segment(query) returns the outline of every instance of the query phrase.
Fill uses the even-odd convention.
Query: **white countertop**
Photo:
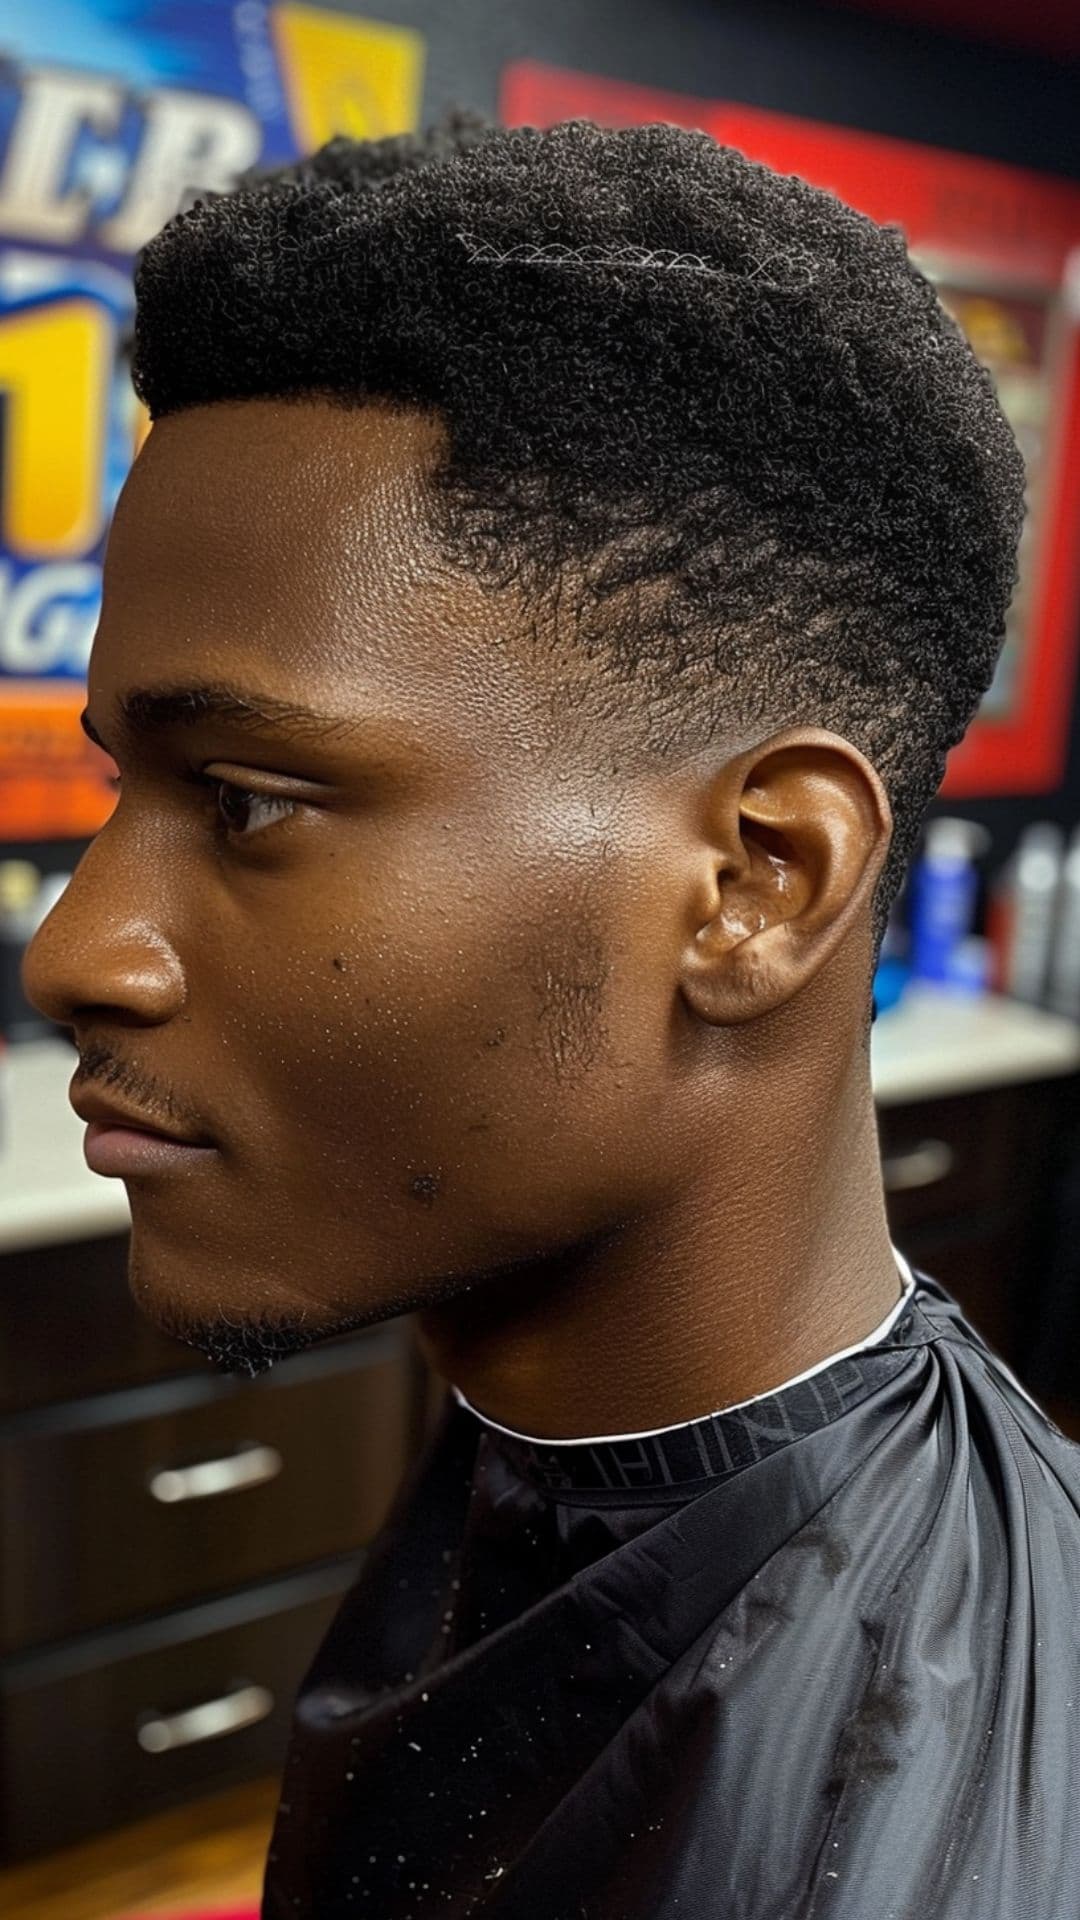
[[[48,1036],[9,1047],[0,1059],[0,1252],[124,1231],[131,1221],[124,1181],[91,1173],[81,1153],[85,1128],[70,1106],[66,1092],[79,1060],[72,1045]],[[880,1107],[1080,1071],[1080,1024],[996,996],[968,999],[912,987],[897,1007],[878,1017],[872,1034],[871,1067],[875,1098]]]
[[[872,1030],[871,1070],[877,1106],[891,1106],[1014,1083],[1029,1082],[1080,1071],[1080,1023],[998,995],[967,997],[913,984],[890,1012],[880,1015]]]

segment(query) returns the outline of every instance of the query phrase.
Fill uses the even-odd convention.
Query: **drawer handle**
[[[955,1152],[946,1142],[929,1138],[908,1151],[884,1159],[882,1165],[884,1188],[888,1192],[928,1187],[944,1179],[955,1165]]]
[[[248,1442],[239,1452],[222,1458],[200,1462],[181,1469],[165,1469],[155,1472],[148,1481],[148,1490],[155,1499],[165,1504],[212,1496],[261,1484],[274,1478],[282,1470],[283,1458],[274,1447]]]
[[[137,1740],[145,1752],[158,1753],[196,1744],[253,1725],[267,1717],[274,1708],[274,1696],[267,1688],[250,1683],[231,1693],[169,1717],[153,1713],[142,1719],[137,1728]]]

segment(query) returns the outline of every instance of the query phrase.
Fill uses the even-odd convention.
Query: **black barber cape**
[[[768,1396],[645,1439],[551,1446],[513,1439],[450,1399],[300,1687],[265,1877],[262,1920],[411,1920],[479,1914],[486,1920],[1080,1920],[1080,1449],[1048,1421],[938,1283],[917,1271],[915,1289],[884,1339]]]

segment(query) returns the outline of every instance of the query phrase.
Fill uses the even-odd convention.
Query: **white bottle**
[[[1080,825],[1074,829],[1063,865],[1058,892],[1057,914],[1050,962],[1048,1004],[1055,1012],[1080,1020]]]
[[[1037,822],[1023,830],[1015,856],[1012,926],[1004,984],[1008,994],[1037,1006],[1045,1001],[1058,887],[1063,866],[1064,830],[1053,822]]]

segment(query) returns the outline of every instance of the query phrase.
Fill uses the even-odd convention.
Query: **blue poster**
[[[339,134],[371,138],[417,125],[423,74],[423,40],[409,29],[289,0],[36,0],[5,0],[0,31],[0,840],[95,832],[113,802],[76,723],[100,602],[102,556],[115,497],[150,426],[129,379],[133,256],[171,216],[208,190],[228,190],[248,167],[279,165]]]

